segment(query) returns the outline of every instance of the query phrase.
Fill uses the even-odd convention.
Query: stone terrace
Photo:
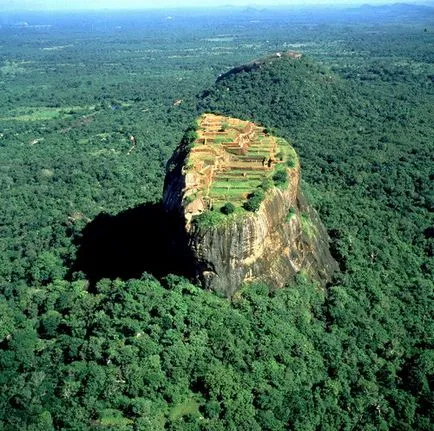
[[[201,198],[206,204],[208,208],[218,208],[228,201],[241,204],[254,189],[271,173],[278,162],[276,155],[279,151],[279,145],[277,139],[266,134],[264,129],[251,122],[226,117],[212,114],[204,114],[199,118],[198,136],[189,155],[186,168],[186,185],[185,196],[190,196],[194,199]]]

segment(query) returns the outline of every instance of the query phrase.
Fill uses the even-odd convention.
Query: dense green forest
[[[388,7],[345,10],[234,10],[72,14],[7,14],[0,19],[0,221],[0,429],[9,430],[339,430],[431,430],[433,422],[434,356],[433,350],[434,226],[434,8],[398,5]],[[231,301],[194,286],[165,263],[158,249],[166,238],[159,211],[166,162],[192,120],[205,110],[257,121],[291,142],[300,154],[304,190],[330,233],[332,251],[342,270],[325,290],[301,275],[290,287],[274,291],[261,284],[247,286]],[[288,48],[304,53],[301,60],[282,59],[248,72],[228,73],[233,67]]]

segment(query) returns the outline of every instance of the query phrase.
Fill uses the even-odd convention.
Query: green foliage
[[[188,399],[173,407],[170,413],[169,417],[171,421],[175,421],[188,415],[195,415],[198,419],[199,415],[199,411],[200,403],[193,399]]]
[[[218,211],[209,210],[205,210],[204,212],[200,214],[193,217],[192,223],[196,226],[201,229],[209,229],[214,228],[220,225],[225,222],[225,213]]]
[[[8,16],[2,17],[0,81],[1,99],[0,168],[1,197],[0,282],[0,428],[7,431],[97,428],[151,430],[274,430],[349,429],[430,430],[434,421],[432,405],[433,358],[432,354],[433,264],[432,159],[433,149],[432,31],[431,9],[398,5],[386,9],[380,21],[366,8],[337,16],[327,11],[328,26],[319,25],[325,17],[309,16],[312,31],[304,32],[305,20],[291,12],[261,12],[265,19],[245,27],[246,14],[216,17],[212,25],[190,13],[162,26],[157,12],[125,18],[118,33],[111,24],[92,22],[92,32],[86,21],[44,16],[43,22],[56,24],[49,32],[40,27],[8,25]],[[82,228],[104,210],[112,215],[141,203],[160,200],[165,162],[196,115],[194,95],[199,94],[199,110],[211,110],[268,124],[285,138],[292,138],[303,163],[302,176],[309,184],[322,220],[330,231],[332,249],[343,270],[325,291],[300,273],[290,287],[273,292],[264,285],[251,285],[230,302],[204,291],[175,274],[160,282],[145,273],[141,280],[103,280],[92,286],[72,266]],[[304,58],[298,61],[283,59],[226,77],[203,93],[218,73],[275,49],[286,49],[282,40],[303,44]],[[238,29],[236,39],[222,38],[229,25]],[[133,150],[128,135],[135,135],[137,145]],[[156,246],[143,241],[140,248]],[[301,219],[308,232],[309,219]],[[195,138],[193,126],[187,141]],[[182,96],[182,105],[173,105]]]
[[[287,169],[277,169],[275,173],[273,174],[272,178],[274,182],[274,184],[278,187],[283,187],[287,185],[288,183],[288,172],[285,170]]]
[[[259,209],[261,204],[265,198],[265,194],[263,190],[261,188],[257,188],[256,190],[249,195],[247,200],[243,205],[244,209],[248,211],[254,212],[258,210]]]
[[[226,121],[222,122],[220,130],[222,132],[224,132],[229,128],[230,124]]]
[[[266,178],[263,179],[261,184],[259,187],[265,192],[269,191],[273,186],[273,182],[272,179],[266,177]]]
[[[134,421],[128,419],[123,416],[121,411],[114,409],[106,409],[101,412],[101,416],[100,423],[101,427],[105,429],[122,430],[128,430],[132,429],[128,425]]]
[[[195,200],[197,196],[195,194],[191,194],[184,197],[184,205],[187,205],[191,203]]]
[[[8,336],[12,333],[15,325],[15,321],[14,317],[15,315],[14,311],[5,299],[5,298],[0,296],[0,342],[4,340]]]
[[[187,128],[181,141],[182,145],[186,147],[190,147],[193,143],[198,137],[197,131],[198,127],[198,126],[197,122],[195,122]]]
[[[101,280],[96,287],[95,293],[89,293],[69,283],[48,286],[40,305],[42,310],[50,305],[62,317],[62,327],[57,330],[57,337],[47,340],[29,329],[44,316],[40,315],[31,323],[24,321],[13,330],[13,338],[18,337],[19,343],[10,343],[9,352],[19,354],[20,362],[27,360],[26,379],[20,383],[33,399],[32,408],[41,404],[48,393],[53,399],[50,409],[56,428],[89,427],[96,408],[99,426],[117,429],[127,429],[143,420],[157,427],[174,426],[179,422],[197,424],[201,422],[206,429],[211,429],[216,419],[227,429],[232,426],[241,427],[247,422],[249,429],[264,429],[268,416],[255,418],[256,405],[272,412],[273,421],[281,428],[289,419],[285,396],[306,397],[313,403],[315,394],[297,385],[298,379],[303,378],[308,386],[325,378],[325,368],[315,347],[308,338],[322,327],[311,311],[325,298],[308,284],[272,294],[265,285],[250,286],[241,297],[232,303],[211,293],[196,288],[180,277],[169,277],[170,288],[164,288],[154,279],[146,276],[141,280],[118,281]],[[14,372],[16,363],[12,360],[5,365],[12,378],[3,394],[10,395],[21,377]],[[13,417],[13,410],[8,406],[8,415],[25,427],[34,420],[32,416]],[[302,420],[304,413],[291,412],[292,421]],[[69,357],[66,362],[47,360],[59,356]],[[274,385],[281,394],[269,392]],[[28,328],[24,337],[23,326]],[[39,373],[42,366],[46,373]]]
[[[289,168],[293,168],[297,166],[297,158],[292,155],[288,155],[290,156],[288,157],[286,163]]]
[[[235,211],[235,207],[231,202],[227,202],[222,206],[220,210],[223,214],[227,215],[231,214]]]
[[[215,143],[218,144],[223,144],[221,143],[227,142],[228,138],[224,136],[217,136],[214,140]]]

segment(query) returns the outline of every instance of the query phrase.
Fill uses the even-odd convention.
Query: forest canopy
[[[167,13],[89,15],[30,14],[4,16],[0,32],[0,181],[1,185],[0,286],[0,428],[7,430],[286,430],[431,430],[433,421],[434,356],[433,352],[434,206],[433,54],[434,30],[433,8],[398,5],[371,10],[306,12],[244,10],[190,13],[180,12],[167,19]],[[156,229],[166,162],[195,117],[206,110],[256,121],[292,143],[300,156],[304,190],[329,231],[332,251],[342,270],[325,290],[301,274],[290,287],[274,291],[264,284],[248,285],[231,301],[196,287],[178,273],[152,272],[143,260],[154,259],[160,269],[158,235],[165,231]],[[300,60],[283,59],[248,72],[228,73],[233,67],[285,49],[302,51]],[[88,266],[79,265],[85,242],[93,253]]]

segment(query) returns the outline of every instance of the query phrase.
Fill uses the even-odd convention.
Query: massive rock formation
[[[253,123],[205,113],[199,120],[197,134],[189,132],[168,163],[163,200],[164,208],[179,220],[179,231],[176,238],[180,250],[186,250],[193,277],[205,287],[231,297],[244,282],[261,280],[276,288],[285,286],[296,273],[303,272],[310,277],[325,283],[338,267],[329,252],[329,238],[315,211],[306,202],[300,188],[300,166],[294,150],[286,141],[269,135],[265,129]]]

